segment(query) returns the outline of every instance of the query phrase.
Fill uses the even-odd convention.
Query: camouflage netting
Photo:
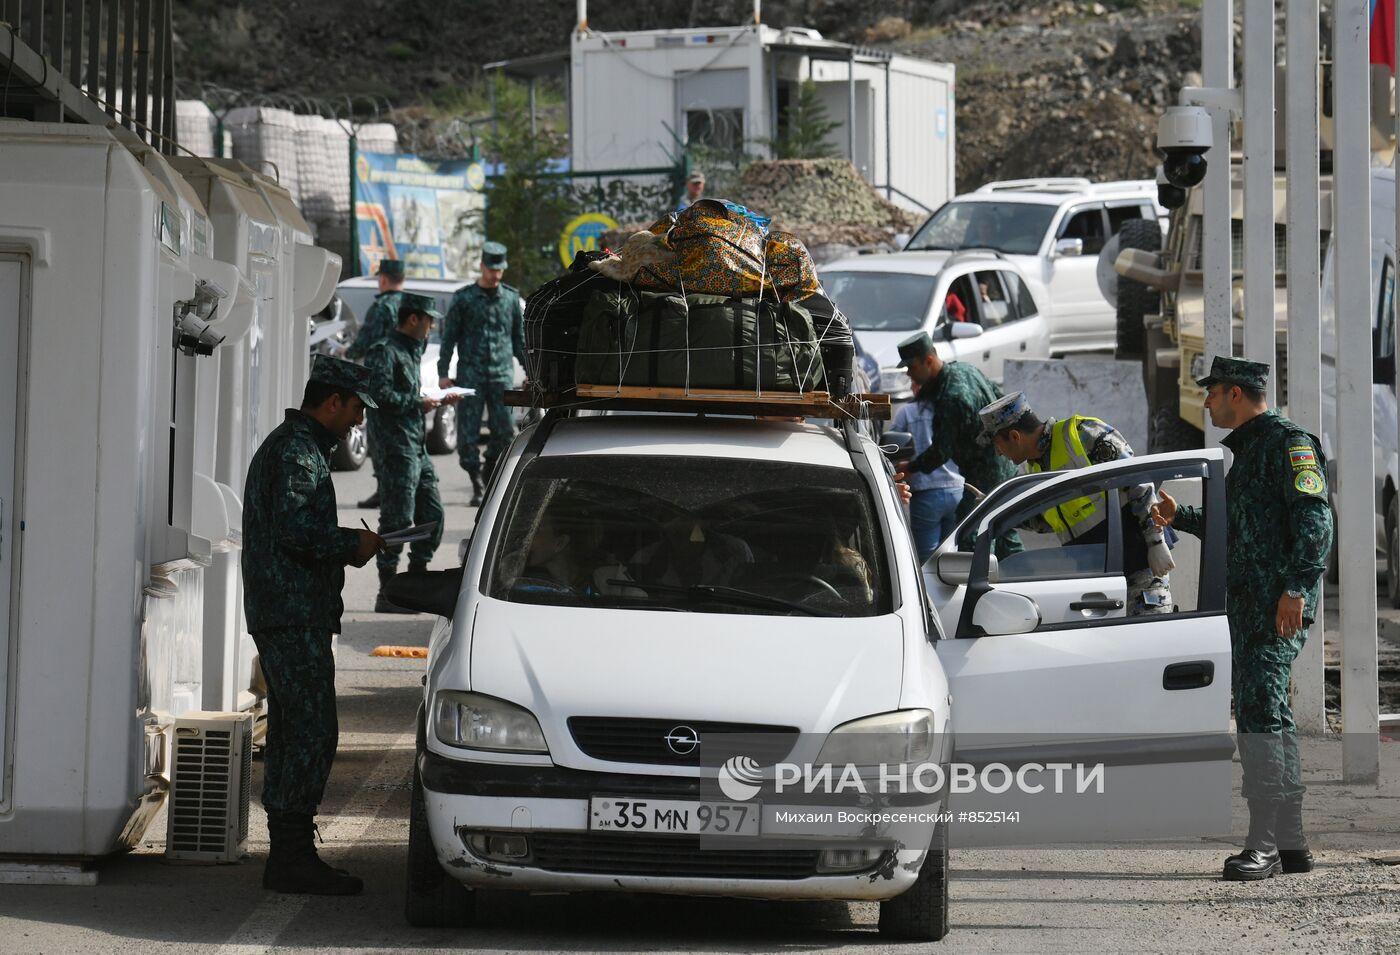
[[[895,234],[912,232],[922,220],[921,216],[889,202],[864,180],[849,161],[840,159],[755,161],[746,167],[728,198],[772,219],[771,229],[791,232],[804,242],[819,263],[859,247],[892,247]],[[629,234],[647,228],[648,222],[623,223],[617,230],[604,233],[600,239],[605,246],[618,249]]]

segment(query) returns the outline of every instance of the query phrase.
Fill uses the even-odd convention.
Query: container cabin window
[[[740,109],[717,109],[695,110],[686,110],[687,143],[692,146],[701,145],[719,152],[737,154],[742,152],[744,141],[744,111]]]

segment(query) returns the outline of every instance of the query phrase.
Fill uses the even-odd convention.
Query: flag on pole
[[[1395,30],[1395,0],[1370,0],[1370,53],[1369,62],[1373,64],[1385,64],[1394,74],[1396,65]]]

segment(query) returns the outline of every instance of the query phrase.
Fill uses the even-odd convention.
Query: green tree
[[[812,159],[833,158],[836,154],[826,137],[843,124],[831,119],[827,109],[818,96],[816,84],[808,79],[799,84],[796,96],[782,113],[782,131],[779,137],[771,143],[776,159]]]
[[[559,273],[558,240],[571,215],[572,205],[568,179],[548,174],[551,161],[568,154],[565,136],[543,125],[531,133],[527,94],[518,84],[503,82],[497,89],[497,127],[483,139],[486,157],[502,165],[498,174],[489,180],[486,189],[485,238],[508,246],[510,267],[506,279],[526,294]]]

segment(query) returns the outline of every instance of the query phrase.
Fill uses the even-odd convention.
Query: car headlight
[[[479,694],[460,691],[439,691],[435,703],[435,724],[437,738],[446,745],[463,748],[516,753],[548,753],[547,745],[538,721],[528,710],[507,702]]]
[[[880,369],[881,390],[886,394],[895,395],[912,392],[912,382],[905,369],[900,367],[886,367]]]
[[[839,726],[830,732],[817,760],[818,765],[845,765],[868,766],[924,763],[932,760],[935,740],[933,713],[927,709],[897,711],[859,719]]]

